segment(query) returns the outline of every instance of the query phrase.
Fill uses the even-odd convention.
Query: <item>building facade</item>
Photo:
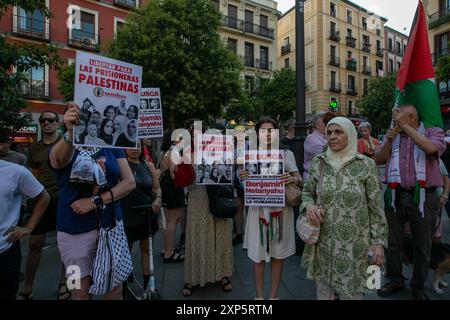
[[[338,110],[357,122],[359,121],[358,112],[356,108],[356,101],[366,93],[370,76],[383,76],[385,68],[384,45],[384,25],[387,20],[347,0],[306,0],[305,5],[305,76],[308,87],[308,91],[306,95],[306,109],[308,115],[321,111],[327,111],[331,101],[336,101],[338,105]],[[293,7],[278,20],[277,47],[277,68],[291,67],[295,69],[295,11]]]
[[[385,58],[386,72],[388,75],[392,74],[396,74],[399,70],[401,65],[404,53],[405,53],[408,40],[408,36],[398,31],[386,26],[385,29]]]
[[[434,66],[436,66],[440,58],[450,54],[449,42],[450,40],[450,0],[424,0],[423,3],[426,9],[428,18],[428,22],[430,51],[432,52],[433,62]],[[441,106],[441,112],[443,116],[444,124],[446,129],[450,129],[450,81],[446,82],[442,82],[438,84],[438,89]]]
[[[147,0],[105,0],[101,1],[89,0],[44,0],[52,15],[49,19],[44,18],[40,12],[28,12],[19,7],[10,7],[2,17],[0,21],[0,31],[10,33],[8,41],[18,44],[29,44],[37,46],[44,46],[51,44],[57,46],[60,57],[69,63],[74,61],[77,50],[88,51],[99,55],[114,37],[116,33],[132,10],[144,4]],[[51,110],[62,114],[66,106],[61,95],[57,90],[58,85],[57,70],[47,67],[30,70],[28,76],[29,82],[20,89],[27,100],[28,106],[27,111],[32,112],[35,124],[37,124],[37,118],[42,110]],[[38,132],[30,132],[34,141],[39,138]]]
[[[278,17],[282,14],[277,9],[277,2],[270,0],[248,0],[244,1],[234,0],[212,0],[214,5],[222,15],[222,24],[220,28],[220,33],[223,40],[228,43],[229,48],[234,52],[241,61],[243,66],[241,77],[244,81],[246,89],[250,92],[253,92],[258,84],[256,83],[258,78],[269,79],[276,67],[276,45],[277,23]]]

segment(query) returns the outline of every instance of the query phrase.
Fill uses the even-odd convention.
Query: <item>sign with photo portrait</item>
[[[74,146],[80,146],[118,148],[136,148],[136,143],[138,136],[138,122],[142,73],[142,67],[132,64],[93,54],[77,51],[74,100],[79,107],[81,112],[79,124],[74,127]]]
[[[139,117],[138,138],[156,138],[163,137],[163,119],[161,103],[160,90],[159,88],[141,88],[141,96],[139,113]]]
[[[233,158],[234,157],[233,136],[229,135],[213,134],[203,134],[199,140],[198,143],[199,148],[202,159],[201,164],[196,166],[196,173],[197,185],[232,185],[234,175]]]
[[[245,170],[248,171],[249,176],[244,182],[244,192],[245,206],[280,207],[285,207],[285,185],[281,179],[281,177],[284,172],[284,152],[281,150],[250,150],[246,152],[245,159]]]

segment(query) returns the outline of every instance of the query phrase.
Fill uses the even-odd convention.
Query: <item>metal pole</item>
[[[304,143],[306,136],[308,125],[306,121],[305,91],[305,61],[304,38],[304,4],[305,0],[296,0],[295,15],[296,22],[295,29],[296,40],[295,44],[296,48],[296,117],[295,133],[296,135],[295,142],[295,157],[298,168],[302,173],[303,169],[304,149]]]

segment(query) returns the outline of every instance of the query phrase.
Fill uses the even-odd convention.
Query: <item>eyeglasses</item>
[[[39,123],[43,123],[47,122],[49,123],[53,123],[57,121],[55,118],[40,118],[39,121]]]

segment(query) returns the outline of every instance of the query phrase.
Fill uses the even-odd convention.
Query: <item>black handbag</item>
[[[205,187],[208,195],[210,212],[217,218],[233,218],[237,212],[237,208],[234,195],[234,190],[232,186],[222,186],[210,185]]]

